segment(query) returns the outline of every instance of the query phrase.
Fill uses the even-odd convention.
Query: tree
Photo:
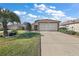
[[[32,28],[30,23],[28,22],[24,22],[23,25],[24,23],[25,30],[30,31],[31,31]]]
[[[20,20],[18,16],[14,13],[6,9],[2,8],[0,8],[0,21],[2,24],[3,28],[3,32],[4,36],[8,36],[8,33],[7,28],[8,30],[7,24],[10,22],[14,23],[15,22],[20,23]]]

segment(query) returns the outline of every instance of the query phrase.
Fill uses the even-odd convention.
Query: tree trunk
[[[3,25],[3,32],[4,36],[8,36],[8,32],[7,29],[8,31],[7,25],[7,21],[6,20],[2,23]]]

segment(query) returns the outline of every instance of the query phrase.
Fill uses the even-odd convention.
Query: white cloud
[[[42,11],[47,10],[53,8],[51,9],[56,9],[56,7],[54,6],[47,6],[44,4],[34,4],[34,7],[37,8],[37,9]]]
[[[48,8],[56,9],[56,7],[55,6],[51,6]]]
[[[18,15],[26,15],[26,12],[24,11],[20,11],[17,10],[13,12],[16,13]]]
[[[41,4],[37,5],[39,4],[34,4],[34,7],[38,9],[37,11],[41,13],[43,12],[41,11],[43,11],[48,14],[50,15],[51,14],[53,16],[62,16],[60,17],[65,16],[65,13],[63,11],[59,10],[54,10],[57,8],[55,6],[51,6],[47,7],[45,4]],[[51,10],[51,8],[52,8],[52,9]]]
[[[50,16],[51,14],[53,18],[59,20],[63,20],[61,21],[65,20],[69,20],[78,19],[73,17],[72,17],[65,14],[66,13],[60,10],[55,10],[49,9],[44,12],[48,13]]]
[[[45,15],[42,15],[45,17],[43,17],[42,16],[38,18],[54,18],[52,19],[63,20],[61,21],[65,20],[69,20],[76,19],[76,18],[66,15],[66,13],[64,11],[60,10],[56,10],[56,7],[51,5],[51,6],[43,4],[34,4],[34,8],[37,12],[45,14]],[[46,17],[44,16],[46,15]],[[47,16],[48,14],[48,17]]]
[[[54,12],[54,10],[50,9],[46,10],[45,12],[49,14]]]
[[[52,16],[56,16],[63,17],[67,15],[60,13],[59,13],[55,13],[57,14],[52,14]]]
[[[62,11],[58,10],[59,11],[55,10],[50,9],[46,10],[46,13],[50,13],[59,14],[64,14]]]
[[[63,11],[57,10],[47,9],[49,10],[44,11],[47,13],[52,15],[53,16],[61,16],[59,17],[65,16],[65,13]]]
[[[32,14],[28,14],[28,16],[33,18],[37,18],[37,16]]]
[[[72,17],[65,14],[66,13],[60,10],[47,9],[45,12],[49,15],[52,15],[53,18],[59,20],[63,20],[61,21],[65,20],[69,20],[78,19],[73,17]]]
[[[41,5],[34,4],[34,7],[38,9],[43,11],[47,9],[47,7],[43,4],[39,4]]]
[[[30,13],[28,14],[24,11],[19,11],[17,10],[13,12],[19,15],[20,15],[24,16],[21,18],[26,20],[27,17],[28,21],[33,21],[34,18],[34,20],[37,19],[44,19],[48,18],[55,19],[63,21],[65,20],[69,20],[76,19],[76,18],[66,15],[65,12],[64,12],[61,10],[56,10],[56,7],[54,6],[47,6],[44,4],[34,4],[34,8],[31,8],[32,11],[35,11],[39,13],[42,13],[44,15],[38,15],[38,16]],[[27,14],[27,15],[26,16],[26,14]]]
[[[66,16],[65,20],[66,19],[69,20],[78,19],[70,16]]]
[[[57,16],[52,17],[54,18],[61,21],[70,20],[71,20],[78,19],[70,16],[62,16],[64,17]]]

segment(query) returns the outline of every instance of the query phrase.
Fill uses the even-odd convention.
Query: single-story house
[[[19,29],[20,29],[24,26],[21,24],[10,24],[9,26],[8,24],[8,29],[14,30]]]
[[[6,26],[9,28],[7,29],[11,30],[22,29],[23,26],[24,28],[24,25],[22,24],[10,24]],[[0,26],[0,30],[3,30],[3,27],[1,23]]]
[[[48,19],[40,19],[42,20],[37,20],[32,24],[32,28],[33,30],[46,31],[57,31],[59,29],[59,25],[60,21],[56,20]]]
[[[64,27],[68,29],[68,30],[72,30],[78,32],[79,32],[79,19],[75,19],[77,20],[71,20],[63,22],[60,26],[60,27]]]

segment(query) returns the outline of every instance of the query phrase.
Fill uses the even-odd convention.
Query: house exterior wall
[[[34,25],[32,25],[32,30],[34,30]]]
[[[79,32],[79,23],[74,23],[76,24],[72,24],[66,25],[66,27],[68,30],[72,30],[78,32]]]
[[[19,29],[25,26],[21,24],[11,24],[13,25],[8,25],[8,29],[14,30]]]
[[[15,30],[19,28],[16,24],[16,27],[15,25],[13,26],[8,26],[8,29]]]
[[[32,25],[32,29],[34,31],[34,30],[38,30],[38,25]],[[36,26],[37,26],[37,27]],[[36,27],[36,28],[35,27]],[[37,29],[36,29],[37,28]]]

